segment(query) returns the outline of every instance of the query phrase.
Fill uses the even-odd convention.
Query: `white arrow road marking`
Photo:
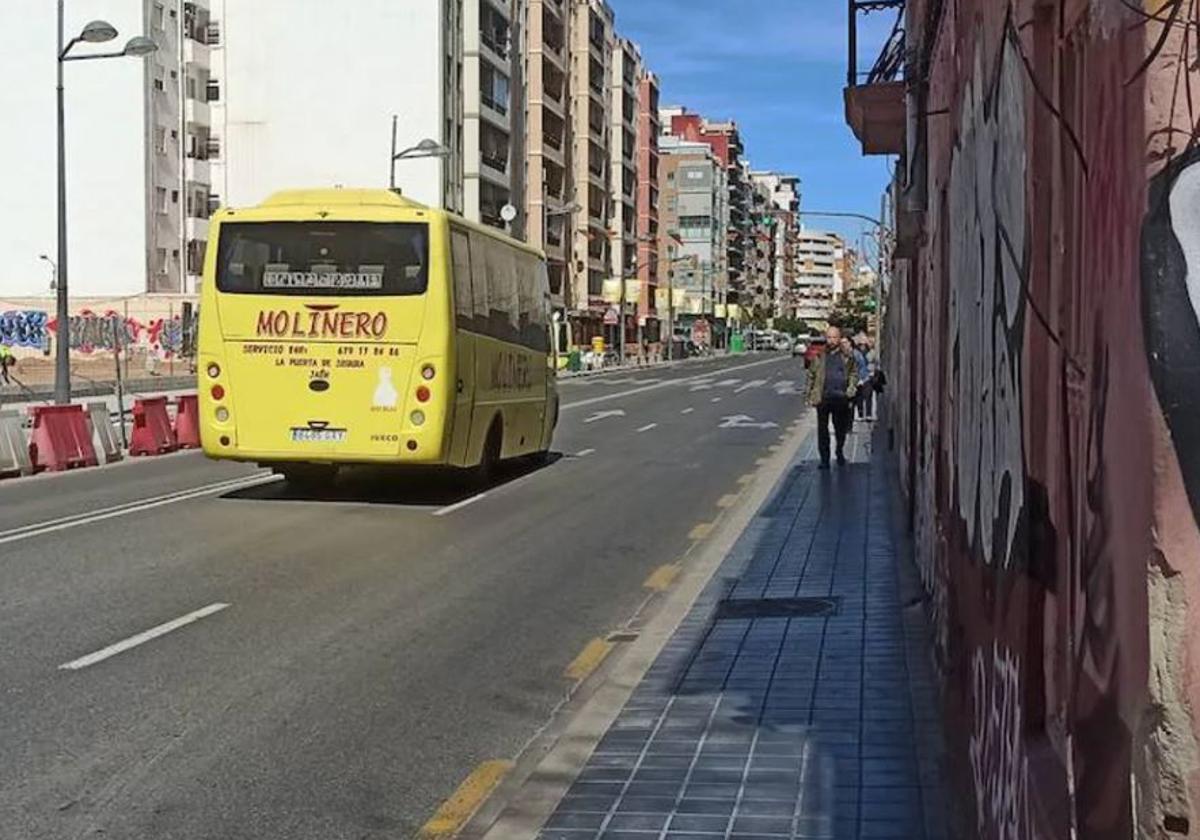
[[[795,382],[792,380],[781,380],[772,386],[777,394],[778,395],[790,395],[799,393],[795,386]]]
[[[690,391],[693,392],[704,391],[713,389],[713,385],[709,384],[699,384],[690,388]]]
[[[769,421],[763,422],[755,422],[754,418],[746,415],[736,415],[723,418],[723,422],[718,427],[722,429],[743,428],[765,429],[777,428],[778,424]]]
[[[767,384],[767,380],[752,380],[736,389],[735,394],[739,394],[745,391],[763,386]]]
[[[598,412],[583,421],[586,425],[601,420],[614,417],[623,417],[627,415],[624,410],[617,409]]]
[[[738,385],[742,381],[739,379],[727,379],[716,383],[716,387],[733,387]]]
[[[228,608],[230,605],[226,603],[215,603],[128,638],[88,655],[59,666],[59,670],[79,670],[96,664],[121,653]]]

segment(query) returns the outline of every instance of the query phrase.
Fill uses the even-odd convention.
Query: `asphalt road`
[[[646,597],[645,578],[688,548],[695,525],[714,519],[720,502],[803,410],[801,363],[781,355],[744,357],[566,382],[554,462],[535,472],[511,470],[481,497],[441,477],[354,470],[321,498],[300,497],[252,466],[210,463],[194,453],[0,485],[0,838],[24,838],[284,838],[292,840],[411,836],[482,760],[513,758],[548,719],[570,685],[563,671],[591,639],[626,623]],[[166,624],[155,639],[140,635]]]

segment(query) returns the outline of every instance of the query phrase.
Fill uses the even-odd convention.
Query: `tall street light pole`
[[[875,284],[875,300],[876,308],[874,345],[877,353],[880,344],[882,325],[882,287],[885,264],[885,239],[886,225],[879,219],[863,214],[851,212],[812,211],[800,210],[798,216],[809,216],[857,219],[868,223],[875,227],[877,240],[877,268]],[[886,207],[886,198],[883,203]]]
[[[132,37],[120,52],[77,55],[70,55],[71,50],[79,43],[103,43],[115,39],[118,33],[115,27],[102,20],[90,21],[69,43],[65,39],[65,0],[57,0],[57,76],[56,80],[57,138],[57,227],[56,354],[54,396],[56,404],[69,405],[71,398],[70,367],[70,339],[68,281],[67,204],[66,175],[64,67],[66,62],[126,57],[141,57],[157,51],[157,44],[147,36]]]
[[[389,189],[396,190],[396,161],[428,158],[445,158],[451,154],[451,150],[439,142],[427,138],[422,140],[416,145],[397,152],[398,115],[393,115],[392,120]]]

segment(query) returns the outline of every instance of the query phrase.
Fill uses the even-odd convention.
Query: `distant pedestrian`
[[[876,388],[877,356],[872,348],[870,340],[864,336],[859,338],[856,357],[860,365],[860,375],[862,379],[857,401],[857,412],[859,420],[872,421],[876,418],[874,407]]]
[[[818,445],[821,469],[829,469],[831,458],[829,424],[832,419],[836,441],[836,454],[839,465],[845,465],[844,446],[853,423],[853,400],[857,392],[860,379],[858,363],[852,351],[844,345],[841,330],[832,325],[827,331],[824,351],[813,359],[809,372],[809,404],[817,409]]]
[[[6,345],[0,344],[0,381],[5,385],[12,385],[12,380],[9,371],[10,367],[15,367],[16,359],[10,348]]]

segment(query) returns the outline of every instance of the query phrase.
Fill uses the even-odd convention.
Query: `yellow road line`
[[[694,527],[689,534],[689,539],[693,541],[698,541],[704,539],[710,534],[714,527],[714,523],[701,523]]]
[[[613,648],[613,643],[600,638],[595,638],[588,643],[583,650],[567,667],[564,674],[567,678],[578,681],[582,681],[595,671]]]
[[[667,564],[660,567],[653,572],[643,584],[644,588],[656,591],[663,591],[667,590],[680,573],[680,564]]]
[[[728,494],[720,498],[717,503],[717,506],[721,508],[730,508],[736,503],[739,497],[735,494]]]
[[[458,833],[483,802],[495,789],[513,766],[512,761],[495,760],[482,763],[466,778],[454,793],[442,804],[434,815],[422,828],[419,835],[424,840],[435,840],[439,838],[452,838]]]

